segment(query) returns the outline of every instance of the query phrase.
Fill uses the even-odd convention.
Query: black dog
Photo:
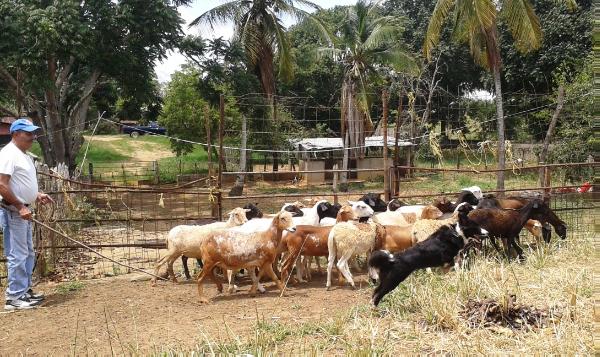
[[[383,297],[394,289],[414,271],[418,269],[443,266],[448,264],[452,264],[459,251],[464,248],[467,239],[488,234],[478,224],[468,218],[467,213],[473,209],[468,203],[459,208],[459,220],[457,224],[444,226],[440,228],[426,240],[398,254],[392,254],[384,250],[375,251],[371,255],[368,263],[370,277],[379,280],[379,284],[373,293],[372,302],[376,307]]]

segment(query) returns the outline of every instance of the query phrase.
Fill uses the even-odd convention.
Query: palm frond
[[[376,54],[377,62],[384,64],[390,67],[395,71],[401,73],[406,73],[415,74],[419,71],[419,67],[414,57],[408,52],[399,48],[393,48]]]
[[[573,12],[579,9],[579,5],[577,4],[576,0],[555,0],[555,2],[557,5],[564,4],[566,5],[569,10],[569,11]]]
[[[429,61],[431,58],[431,54],[433,50],[439,42],[441,31],[444,24],[450,12],[453,8],[455,4],[455,0],[438,0],[435,7],[429,22],[423,46],[423,51],[425,56]]]
[[[502,9],[502,15],[506,22],[514,39],[517,49],[522,52],[527,52],[531,50],[536,49],[541,45],[542,33],[540,22],[531,4],[526,0],[505,0]]]
[[[377,48],[383,45],[393,43],[391,42],[398,39],[397,35],[401,32],[402,28],[388,25],[378,24],[372,30],[362,45],[364,49],[368,50]]]
[[[189,27],[197,26],[201,23],[207,23],[213,30],[215,25],[227,22],[239,17],[245,7],[244,2],[239,0],[235,0],[220,5],[213,8],[205,12],[195,19],[189,24]]]
[[[473,14],[470,18],[472,22],[472,27],[475,27],[475,23],[478,23],[482,31],[484,32],[490,29],[496,22],[496,16],[497,12],[493,0],[473,0],[471,4],[472,4]]]
[[[293,77],[293,60],[291,46],[289,39],[282,24],[279,21],[276,14],[269,10],[268,12],[271,18],[270,22],[273,26],[272,30],[275,35],[276,41],[277,53],[279,60],[279,76],[283,79],[287,81],[291,80]]]

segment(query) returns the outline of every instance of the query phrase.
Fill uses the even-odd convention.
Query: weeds
[[[83,282],[79,281],[72,281],[60,285],[56,287],[56,292],[61,295],[65,295],[73,293],[80,291],[84,289],[85,285]]]

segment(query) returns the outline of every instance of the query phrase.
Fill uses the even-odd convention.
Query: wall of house
[[[383,166],[383,158],[365,158],[357,160],[357,169],[381,169]],[[300,160],[300,166],[301,170],[325,170],[325,160],[320,160],[316,159],[309,161]],[[326,182],[324,173],[310,173],[306,174],[303,174],[303,179],[307,181],[307,184],[321,184]],[[364,181],[373,179],[383,176],[383,170],[381,171],[376,171],[358,172],[356,179]],[[339,168],[342,169],[342,159],[337,162]],[[392,161],[391,158],[388,162],[388,167],[392,166]]]

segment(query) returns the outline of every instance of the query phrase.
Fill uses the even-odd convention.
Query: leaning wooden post
[[[209,106],[205,105],[204,111],[205,121],[205,127],[207,138],[207,146],[208,164],[209,182],[214,172],[213,169],[212,156],[211,133],[211,128],[210,115]]]
[[[225,164],[223,148],[223,138],[224,130],[225,110],[224,97],[221,93],[220,98],[220,110],[219,133],[219,167],[217,185],[218,190],[220,194],[217,194],[218,216],[219,220],[222,220],[222,197],[220,193],[222,188],[222,175],[225,168],[224,166]]]
[[[396,197],[399,193],[399,182],[400,176],[399,169],[396,167],[399,166],[399,132],[401,124],[401,120],[403,100],[403,95],[401,91],[399,94],[399,101],[398,110],[395,127],[395,141],[394,164],[394,181],[393,186],[394,188],[393,192]]]
[[[388,145],[387,140],[388,136],[387,134],[388,128],[387,124],[389,108],[388,109],[389,95],[387,88],[384,89],[382,94],[383,108],[383,155],[384,177],[384,196],[386,201],[390,200],[389,170],[388,167]]]

